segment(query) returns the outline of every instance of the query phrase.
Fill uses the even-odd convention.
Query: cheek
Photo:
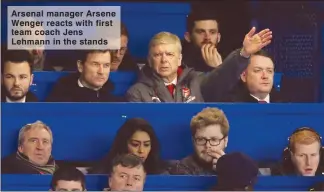
[[[136,153],[137,149],[137,148],[132,146],[128,144],[128,152],[130,153],[134,153],[132,154]]]

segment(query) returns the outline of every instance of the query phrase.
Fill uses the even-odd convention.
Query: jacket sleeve
[[[131,88],[130,87],[126,94],[126,97],[127,101],[132,102],[144,102],[142,98],[142,95],[139,88],[138,89],[138,84],[133,85]]]
[[[226,98],[227,98],[230,91],[238,81],[241,73],[246,69],[249,63],[249,59],[245,58],[240,55],[240,48],[234,51],[224,60],[222,64],[206,75],[202,76],[201,83],[201,92],[205,102],[222,102]]]

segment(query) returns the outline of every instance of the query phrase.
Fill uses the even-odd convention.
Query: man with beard
[[[212,70],[218,66],[222,63],[222,59],[221,55],[217,52],[217,46],[221,39],[221,35],[219,32],[219,25],[214,15],[210,13],[204,13],[200,12],[193,12],[188,15],[186,23],[187,27],[187,31],[184,35],[185,38],[182,42],[183,52],[182,50],[183,60],[184,64],[189,67],[193,68],[197,71],[207,72]]]
[[[183,159],[178,163],[171,169],[170,174],[179,175],[216,175],[216,171],[215,171],[217,160],[225,154],[224,150],[227,146],[228,141],[229,123],[226,116],[223,111],[217,108],[208,108],[210,107],[204,109],[192,118],[190,126],[191,127],[193,146],[194,144],[195,153],[188,156]]]
[[[24,50],[4,50],[2,56],[2,85],[1,102],[22,102],[20,103],[28,102],[37,102],[38,99],[36,97],[33,93],[29,91],[29,88],[32,83],[33,79],[33,73],[32,75],[33,67],[33,62],[32,58],[28,52]]]

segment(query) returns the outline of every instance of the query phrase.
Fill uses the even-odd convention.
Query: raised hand
[[[216,45],[210,44],[204,44],[201,49],[202,56],[207,65],[211,66],[209,67],[214,67],[214,68],[218,66],[222,63],[222,58],[220,54],[218,52],[215,46]]]
[[[255,35],[256,29],[254,26],[249,32],[250,33],[246,34],[244,39],[243,46],[242,54],[248,56],[255,53],[259,51],[264,47],[270,44],[271,43],[272,35],[272,31],[269,30],[271,29],[265,29],[256,34]]]

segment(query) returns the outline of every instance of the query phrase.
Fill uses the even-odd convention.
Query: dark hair
[[[8,62],[18,63],[27,62],[29,65],[30,69],[30,73],[34,72],[33,71],[33,60],[31,54],[26,50],[9,50],[4,46],[2,46],[1,55],[1,74],[5,73],[4,72],[5,63]]]
[[[104,50],[81,50],[79,51],[80,55],[79,59],[77,60],[80,60],[82,64],[86,61],[89,54],[94,53],[104,53],[109,52],[111,56],[111,61],[112,59],[112,54],[111,50],[106,49]]]
[[[123,154],[121,155],[117,155],[112,161],[112,167],[111,171],[113,171],[113,168],[119,165],[121,165],[122,167],[135,168],[133,167],[143,166],[144,172],[146,172],[145,168],[143,164],[143,161],[138,157],[132,154]]]
[[[73,167],[63,167],[65,168],[60,168],[56,171],[54,173],[52,178],[51,185],[52,190],[55,190],[56,188],[57,182],[61,180],[68,181],[76,181],[80,182],[83,189],[84,190],[86,189],[85,178],[84,174],[79,170]]]
[[[273,59],[270,54],[266,51],[262,49],[257,52],[252,55],[256,55],[265,57],[270,58],[273,62]]]
[[[186,21],[186,28],[187,32],[192,33],[193,27],[194,29],[195,23],[196,21],[209,20],[215,20],[217,23],[219,29],[219,23],[217,19],[216,19],[217,17],[215,13],[212,13],[208,11],[202,10],[204,11],[201,10],[197,11],[193,11],[187,16]]]
[[[123,35],[127,37],[128,39],[129,35],[126,25],[123,23],[119,24],[121,25],[121,32],[120,30],[121,34],[122,35]]]
[[[144,163],[144,167],[148,174],[158,174],[162,172],[160,156],[160,148],[158,139],[156,135],[152,126],[145,120],[141,118],[131,118],[126,121],[120,128],[117,132],[114,140],[110,150],[106,157],[103,160],[99,169],[104,169],[102,170],[97,170],[100,172],[104,171],[105,174],[111,172],[111,165],[113,160],[116,156],[125,154],[129,153],[128,150],[128,141],[136,131],[142,131],[146,132],[149,136],[151,141],[151,150],[148,157]],[[97,171],[92,171],[95,172]]]

